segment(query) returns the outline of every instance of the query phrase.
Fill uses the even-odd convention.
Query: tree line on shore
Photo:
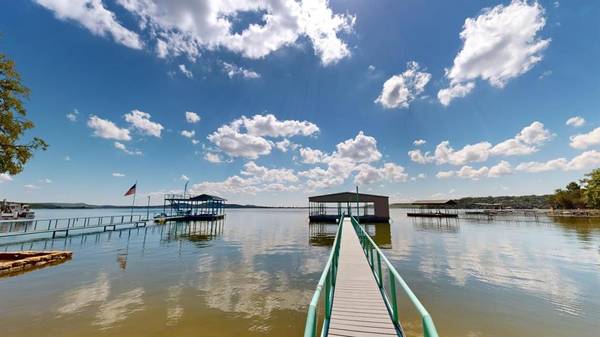
[[[600,209],[600,167],[587,174],[578,182],[571,182],[563,189],[557,189],[554,194],[550,197],[549,201],[552,208],[557,209]]]

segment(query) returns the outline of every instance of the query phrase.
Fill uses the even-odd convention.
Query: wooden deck
[[[331,317],[327,336],[342,337],[352,337],[399,336],[398,332],[393,323],[383,299],[376,280],[364,254],[350,219],[345,218],[343,224],[340,247],[338,268]]]

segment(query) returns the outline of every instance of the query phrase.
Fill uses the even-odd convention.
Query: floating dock
[[[174,221],[203,221],[223,219],[225,217],[224,206],[226,199],[217,196],[206,194],[202,194],[194,196],[185,194],[168,194],[164,196],[163,213],[154,217],[155,221],[161,222]]]
[[[72,257],[72,252],[68,251],[21,251],[17,252],[0,252],[0,277],[4,276],[17,274],[31,270],[47,266],[64,262]]]

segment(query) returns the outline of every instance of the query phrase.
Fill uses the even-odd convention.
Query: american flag
[[[123,195],[125,196],[134,195],[136,192],[136,187],[137,183],[136,183]]]

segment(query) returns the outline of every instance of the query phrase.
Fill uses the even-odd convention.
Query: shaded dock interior
[[[337,223],[342,215],[350,216],[354,216],[362,223],[377,223],[388,222],[390,218],[389,213],[389,198],[385,196],[348,192],[336,193],[309,197],[309,219],[311,222],[332,223]]]

